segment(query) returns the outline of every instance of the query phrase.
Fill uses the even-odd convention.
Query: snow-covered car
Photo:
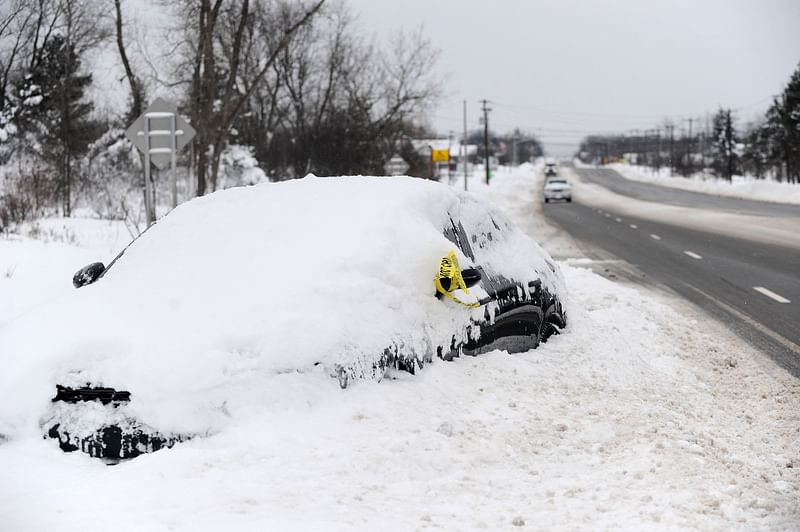
[[[567,180],[563,178],[549,178],[545,181],[544,190],[544,201],[547,203],[553,200],[563,200],[567,202],[572,202],[572,191],[571,186]]]
[[[0,439],[50,436],[66,451],[80,450],[93,456],[117,461],[222,430],[232,421],[263,406],[272,379],[301,374],[345,387],[359,379],[379,379],[415,372],[434,361],[499,349],[518,352],[533,348],[566,325],[563,276],[548,254],[498,212],[474,196],[419,178],[309,178],[222,191],[182,204],[130,244],[107,268],[96,263],[78,272],[73,281],[80,289],[0,331],[3,365],[0,375]]]

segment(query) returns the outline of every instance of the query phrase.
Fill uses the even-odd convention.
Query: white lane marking
[[[687,250],[683,253],[690,257],[698,260],[704,258],[698,254]]]
[[[776,293],[764,287],[757,286],[752,289],[780,303],[790,303],[791,301]]]
[[[708,299],[714,302],[719,306],[730,313],[738,317],[760,331],[765,335],[769,336],[794,353],[800,355],[800,345],[796,344],[768,328],[744,314],[735,308],[728,305],[695,287],[687,284],[687,287],[699,293]]]
[[[612,216],[608,213],[603,214],[606,216],[604,217],[608,217]]]
[[[630,228],[634,229],[638,229],[637,225],[634,224],[630,224]]]
[[[615,218],[615,221],[619,223],[620,223],[623,221],[619,218]]]
[[[661,240],[661,237],[659,235],[655,234],[650,234],[650,237],[655,240]]]

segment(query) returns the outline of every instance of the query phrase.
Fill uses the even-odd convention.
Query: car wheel
[[[549,203],[549,199],[547,198],[545,198],[544,201],[545,203]]]
[[[546,343],[551,336],[560,334],[561,330],[566,324],[555,301],[551,301],[546,310],[544,316],[540,330],[540,343]]]
[[[571,203],[572,199],[571,197],[569,198],[568,198],[565,200],[569,203]]]

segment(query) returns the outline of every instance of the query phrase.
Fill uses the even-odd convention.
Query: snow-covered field
[[[752,177],[740,176],[734,176],[731,182],[724,179],[708,176],[703,177],[699,175],[689,178],[672,175],[669,168],[663,168],[659,171],[643,166],[631,165],[624,163],[613,163],[606,166],[617,171],[625,178],[637,181],[646,182],[703,193],[769,202],[800,204],[800,185],[777,181],[770,179],[756,179]]]
[[[271,406],[217,434],[110,467],[79,453],[63,454],[52,440],[28,439],[0,442],[0,530],[429,530],[616,530],[798,530],[800,521],[800,384],[715,322],[709,321],[691,306],[652,291],[611,282],[592,273],[575,248],[541,217],[537,168],[527,165],[512,171],[500,168],[489,187],[470,181],[470,189],[496,202],[527,232],[562,260],[569,293],[569,329],[540,348],[518,356],[499,352],[430,365],[417,375],[377,383],[365,381],[341,391],[335,380],[320,374],[281,374],[263,383]],[[49,241],[17,236],[0,240],[0,327],[70,288],[71,273],[89,260],[108,260],[125,240],[122,225],[95,221],[47,220]],[[14,356],[0,346],[0,357]]]
[[[123,222],[82,218],[47,218],[34,223],[24,224],[16,234],[0,235],[0,328],[14,317],[27,311],[34,311],[35,307],[74,290],[71,280],[74,273],[80,268],[92,262],[101,261],[107,264],[132,239]]]

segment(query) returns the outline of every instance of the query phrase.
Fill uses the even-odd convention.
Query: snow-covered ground
[[[606,166],[612,168],[628,179],[688,190],[696,192],[762,201],[783,203],[800,204],[800,185],[777,181],[770,179],[757,179],[746,176],[734,176],[730,182],[725,179],[709,176],[696,175],[690,178],[672,175],[669,168],[663,168],[658,171],[652,168],[624,163],[612,163]]]
[[[0,235],[0,327],[13,318],[61,295],[73,291],[72,276],[80,268],[97,260],[107,264],[132,239],[123,222],[84,218],[48,218],[22,225],[15,234]]]
[[[110,467],[79,453],[63,454],[52,440],[29,439],[0,442],[0,530],[378,530],[572,530],[577,529],[678,530],[798,530],[800,521],[800,384],[718,324],[703,317],[694,307],[641,287],[624,286],[594,275],[576,249],[541,217],[540,177],[533,165],[512,170],[499,169],[488,188],[471,179],[469,188],[497,203],[525,230],[562,260],[569,291],[570,323],[566,331],[538,349],[517,356],[499,352],[430,365],[417,375],[379,383],[365,382],[341,391],[334,380],[319,374],[282,374],[264,382],[272,406],[220,433]],[[74,236],[47,242],[20,236],[0,241],[0,274],[0,301],[0,328],[21,312],[36,312],[35,306],[71,287],[71,272],[89,260],[108,260],[120,243],[122,227],[105,222],[58,220],[52,233]],[[13,356],[0,346],[0,357]]]

